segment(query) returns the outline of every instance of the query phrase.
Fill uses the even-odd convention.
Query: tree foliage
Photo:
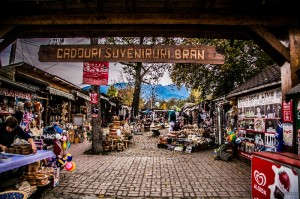
[[[164,102],[160,104],[159,108],[165,110],[167,110],[167,104],[168,103]]]
[[[179,99],[175,98],[172,98],[166,102],[167,104],[167,109],[175,109],[173,108],[181,109],[184,105],[186,102],[186,100]]]
[[[199,90],[201,94],[201,98],[205,99],[206,96],[211,94],[215,97],[219,97],[227,94],[235,88],[243,83],[265,68],[275,63],[267,54],[254,43],[251,41],[245,41],[233,40],[235,41],[221,40],[195,39],[185,39],[182,44],[189,45],[208,45],[224,47],[225,53],[225,62],[223,65],[201,64],[176,64],[172,70],[171,74],[171,78],[176,85],[179,86],[184,84],[186,87]]]
[[[107,91],[107,95],[111,97],[116,97],[118,95],[118,91],[114,85],[115,84],[111,84],[108,89]]]
[[[200,98],[201,94],[200,91],[196,89],[192,89],[190,93],[188,98],[187,99],[188,102],[194,103],[198,103],[202,100]]]
[[[127,88],[122,88],[118,90],[118,92],[117,96],[122,99],[122,102],[124,105],[131,106],[132,102],[133,102],[133,98],[134,88],[133,88],[129,86],[125,87]],[[141,97],[139,103],[139,108],[143,108],[142,107],[144,103],[143,99]]]

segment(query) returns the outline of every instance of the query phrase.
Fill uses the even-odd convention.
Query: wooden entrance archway
[[[282,89],[283,95],[299,82],[295,72],[300,69],[300,32],[298,8],[295,1],[289,0],[265,0],[243,1],[224,0],[220,1],[214,0],[116,0],[112,1],[96,0],[80,0],[76,1],[54,0],[15,0],[1,2],[0,33],[0,53],[8,46],[18,38],[49,38],[88,37],[139,36],[186,37],[228,39],[253,40],[281,66],[285,75],[282,81]],[[287,41],[288,46],[283,45],[282,41]]]

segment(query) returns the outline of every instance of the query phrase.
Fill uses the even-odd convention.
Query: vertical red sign
[[[292,100],[288,102],[283,102],[282,105],[282,113],[283,123],[293,123],[293,105]]]
[[[107,85],[108,83],[109,64],[108,62],[84,62],[83,65],[83,84],[98,85]]]
[[[93,92],[92,94],[91,92],[91,104],[97,104],[98,102],[98,96],[97,92]]]

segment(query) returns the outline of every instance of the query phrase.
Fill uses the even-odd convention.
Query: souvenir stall
[[[1,86],[0,89],[0,122],[4,121],[6,117],[12,114],[18,109],[24,109],[24,102],[30,102],[30,101],[32,97],[32,93],[30,93],[18,90],[19,89],[12,89],[7,87]],[[21,105],[22,103],[22,107]]]
[[[300,168],[300,119],[300,84],[292,89],[286,94],[284,103],[282,101],[282,122],[276,129],[275,141],[276,143],[276,152],[254,152],[252,159],[252,196],[256,198],[300,198],[299,194],[300,188],[299,180]]]
[[[255,94],[238,97],[238,113],[237,134],[237,138],[241,141],[238,149],[240,156],[245,157],[243,158],[251,159],[253,152],[265,151],[269,151],[276,152],[276,140],[275,133],[282,115],[281,91],[279,87],[278,89],[267,90],[262,92],[255,93]]]
[[[198,128],[197,126],[193,125],[185,125],[182,130],[178,131],[173,131],[169,133],[166,135],[161,135],[159,136],[158,145],[159,148],[164,148],[169,150],[178,151],[184,151],[188,153],[195,152],[207,149],[212,148],[214,141],[212,137],[211,138],[211,133],[209,129]]]
[[[62,91],[58,89],[50,87],[48,87],[48,89],[50,94],[48,108],[48,113],[49,121],[48,119],[49,124],[48,125],[53,123],[54,122],[69,123],[71,120],[71,100],[74,101],[75,99],[74,95],[70,93]]]
[[[24,192],[29,196],[35,192],[39,187],[43,187],[49,185],[53,185],[53,180],[56,178],[55,173],[55,167],[53,167],[51,161],[54,156],[53,152],[48,150],[38,150],[36,154],[32,155],[27,153],[30,153],[29,149],[26,144],[18,144],[11,148],[6,152],[1,154],[2,156],[0,160],[0,173],[1,179],[0,192],[11,191],[19,192],[20,191]],[[10,170],[18,168],[24,166],[25,166],[25,172],[17,176],[9,172]],[[6,174],[9,175],[7,180]]]
[[[106,151],[122,151],[128,148],[129,146],[129,141],[132,139],[133,135],[131,130],[130,127],[127,122],[123,125],[122,126],[120,121],[119,121],[117,116],[116,115],[113,119],[112,123],[109,126],[109,133],[105,135],[105,137],[103,143],[103,150]]]

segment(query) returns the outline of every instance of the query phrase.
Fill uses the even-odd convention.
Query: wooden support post
[[[296,74],[296,71],[300,69],[300,29],[299,27],[297,28],[290,28],[289,35],[290,44],[290,48],[291,66],[290,65],[291,73],[292,87],[296,86],[299,82],[298,78]]]
[[[98,112],[98,117],[94,118],[92,118],[92,149],[95,154],[99,153],[103,151],[102,143],[103,141],[103,136],[101,128],[102,121],[101,116],[101,105],[100,90],[100,86],[98,85],[92,85],[91,88],[94,91],[96,91],[98,98],[98,102],[96,106],[97,106]],[[93,45],[98,44],[98,38],[91,38],[91,44]]]

